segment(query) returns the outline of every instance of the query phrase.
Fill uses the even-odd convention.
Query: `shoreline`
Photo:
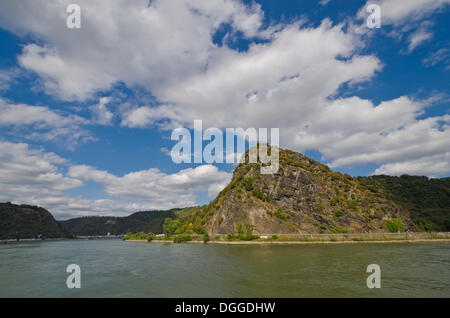
[[[188,241],[182,243],[192,244],[218,244],[241,245],[248,245],[283,244],[293,245],[316,244],[355,244],[386,243],[433,243],[450,242],[450,238],[438,238],[436,239],[426,239],[384,240],[378,240],[356,241],[351,240],[333,241],[278,241],[209,241],[205,243],[202,241]],[[166,243],[170,243],[177,244],[170,240],[153,240],[149,242],[145,240],[124,240],[125,242]]]

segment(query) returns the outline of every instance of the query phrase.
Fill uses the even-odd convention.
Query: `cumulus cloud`
[[[116,176],[106,171],[101,171],[89,166],[70,166],[70,162],[53,153],[47,152],[41,149],[34,149],[23,143],[14,143],[0,140],[0,201],[11,201],[17,203],[35,204],[47,208],[58,218],[97,214],[110,215],[126,215],[139,210],[148,210],[165,209],[195,205],[197,192],[207,192],[210,196],[214,196],[225,187],[231,178],[231,174],[221,171],[216,167],[209,165],[199,166],[195,168],[181,170],[172,174],[167,174],[155,169],[131,172],[121,177]],[[81,196],[70,195],[67,191],[82,187],[85,180],[98,182],[103,185],[108,196],[94,201]]]
[[[79,1],[83,14],[82,28],[76,31],[65,28],[65,6],[71,2],[62,0],[51,3],[26,0],[20,2],[8,1],[0,3],[0,25],[20,35],[32,34],[42,41],[25,45],[19,59],[20,65],[39,74],[46,91],[63,99],[82,100],[91,98],[96,92],[109,89],[115,82],[123,82],[129,87],[146,87],[160,104],[127,107],[121,114],[121,126],[140,128],[161,125],[166,129],[180,125],[191,126],[195,119],[202,119],[205,127],[280,127],[280,145],[300,151],[316,149],[335,167],[374,162],[384,165],[419,159],[428,155],[422,149],[428,149],[435,155],[443,154],[442,146],[448,138],[448,118],[444,116],[421,119],[424,110],[430,103],[402,96],[374,105],[371,101],[346,94],[346,98],[339,98],[342,89],[355,87],[374,78],[383,67],[383,63],[375,55],[361,54],[361,34],[342,24],[334,25],[327,18],[318,26],[308,26],[300,21],[265,28],[262,23],[264,14],[258,4],[246,5],[238,1],[214,0],[171,0],[109,1],[107,6],[95,1]],[[388,24],[402,32],[410,32],[409,47],[412,51],[432,35],[426,28],[417,33],[417,28],[424,27],[422,20],[431,14],[446,7],[450,0],[380,0],[382,25]],[[223,24],[231,27],[231,33],[242,33],[244,38],[265,40],[251,44],[247,50],[241,51],[213,43],[213,37]],[[437,54],[424,63],[434,64],[446,54]],[[366,20],[365,6],[358,13],[359,18]],[[108,114],[106,104],[97,113]],[[111,120],[110,114],[102,119]],[[414,25],[405,29],[409,22]],[[436,157],[446,161],[445,156]]]
[[[394,175],[398,176],[403,174],[418,175],[425,175],[431,177],[437,177],[450,171],[450,152],[445,152],[445,153],[436,155],[428,156],[413,160],[407,160],[402,162],[394,163],[383,165],[379,168],[375,170],[374,174],[379,174]]]
[[[367,6],[371,4],[378,4],[380,8],[382,31],[384,26],[389,26],[387,34],[401,41],[406,39],[408,46],[403,52],[411,53],[417,47],[433,37],[433,33],[430,29],[433,24],[433,20],[429,18],[434,13],[442,11],[446,9],[450,3],[450,0],[413,0],[409,1],[397,0],[370,0],[358,11],[357,18],[365,24],[353,27],[357,33],[371,36],[375,32],[371,32],[365,25],[368,14],[366,11]]]
[[[220,0],[157,0],[153,1],[143,0],[130,1],[118,0],[109,1],[107,6],[100,2],[85,0],[76,2],[82,7],[83,20],[82,28],[78,30],[65,28],[65,9],[72,1],[62,0],[52,2],[25,0],[19,4],[7,1],[0,3],[0,25],[20,35],[31,33],[45,41],[49,45],[27,44],[19,58],[19,63],[25,68],[39,73],[43,81],[45,90],[64,99],[72,100],[76,99],[83,100],[92,96],[95,91],[108,89],[115,81],[122,81],[131,86],[137,84],[152,89],[167,85],[174,81],[204,69],[209,62],[210,52],[215,49],[210,37],[224,24],[230,24],[235,32],[240,31],[246,37],[258,36],[263,14],[258,4],[247,6],[238,1]]]
[[[173,174],[167,174],[162,172],[156,168],[140,171],[128,173],[120,178],[105,171],[98,170],[92,167],[83,165],[81,166],[73,166],[69,168],[68,176],[86,180],[90,180],[104,184],[106,193],[112,196],[127,198],[146,200],[165,205],[169,204],[175,206],[181,202],[185,205],[191,205],[195,204],[195,193],[208,191],[209,195],[213,197],[224,188],[231,178],[231,174],[220,171],[217,167],[210,165],[204,165],[193,168],[185,169]]]
[[[89,121],[79,116],[71,114],[66,114],[54,111],[45,106],[35,106],[23,104],[14,104],[4,99],[0,98],[0,126],[8,127],[12,127],[13,131],[10,132],[24,137],[28,139],[62,142],[68,147],[72,148],[80,142],[86,142],[94,139],[88,131],[82,125],[87,125]]]
[[[406,23],[416,22],[428,16],[436,11],[444,8],[450,4],[450,0],[411,0],[407,1],[401,0],[369,0],[366,5],[374,3],[379,5],[381,9],[381,20],[384,25],[388,24],[399,25]],[[358,13],[358,17],[364,19],[368,16],[365,10],[365,5]]]

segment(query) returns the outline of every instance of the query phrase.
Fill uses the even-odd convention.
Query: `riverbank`
[[[218,235],[213,239],[206,242],[209,244],[238,244],[242,245],[265,244],[347,244],[370,243],[407,243],[440,242],[450,242],[450,233],[446,232],[435,233],[417,232],[410,232],[406,233],[386,233],[332,234],[307,234],[275,235],[264,235],[252,240],[245,240],[231,239],[224,235]],[[157,237],[150,241],[142,239],[125,239],[125,241],[132,242],[149,242],[174,243],[174,236],[170,239]],[[183,243],[198,244],[203,244],[205,243],[199,236],[195,236]]]
[[[450,239],[421,239],[419,240],[394,240],[384,241],[380,240],[366,241],[210,241],[206,243],[207,244],[218,244],[241,245],[253,245],[276,244],[280,244],[288,245],[299,244],[297,245],[306,244],[350,244],[373,243],[423,243],[427,242],[431,243],[436,242],[450,242]],[[173,241],[165,240],[155,240],[150,242],[143,240],[124,240],[127,242],[135,242],[158,243],[174,243]],[[205,244],[205,243],[201,241],[188,241],[183,243],[192,244]]]

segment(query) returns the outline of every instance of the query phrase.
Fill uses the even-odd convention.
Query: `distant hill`
[[[83,236],[96,235],[106,235],[109,233],[112,235],[118,235],[125,234],[129,232],[145,232],[162,233],[163,222],[165,218],[176,218],[193,208],[187,208],[183,209],[160,210],[150,211],[145,211],[137,212],[125,217],[115,217],[107,216],[103,217],[99,216],[93,216],[76,218],[63,221],[59,221],[59,223],[64,230],[72,235],[79,235]]]
[[[17,205],[9,203],[0,203],[0,239],[33,238],[38,238],[39,234],[44,238],[60,238],[67,237],[67,235],[51,214],[45,209],[40,207],[28,205]]]
[[[414,221],[419,230],[428,231],[450,231],[450,178],[445,178],[437,179],[424,177],[404,175],[397,177],[382,175],[368,177],[359,177],[358,181],[374,192],[383,192],[387,198],[404,207],[409,210]]]

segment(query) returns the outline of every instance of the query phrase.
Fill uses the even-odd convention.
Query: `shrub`
[[[197,225],[198,226],[195,226],[193,230],[194,230],[195,233],[202,235],[202,234],[206,234],[206,233],[205,229],[201,226]]]
[[[209,242],[210,239],[208,234],[205,233],[203,236],[203,242],[205,243]]]
[[[272,239],[277,240],[279,237],[276,235],[272,235]]]
[[[278,218],[283,220],[287,220],[288,217],[286,216],[281,208],[278,208],[276,212],[273,214]]]
[[[242,234],[244,234],[244,229],[241,223],[237,222],[239,223],[236,223],[236,229],[237,233],[241,235]]]
[[[403,221],[399,218],[395,218],[391,220],[386,220],[385,225],[387,230],[392,233],[400,232],[404,232],[404,225]]]
[[[252,191],[253,189],[253,177],[249,177],[249,178],[242,181],[242,184],[247,191]]]
[[[154,239],[155,235],[154,233],[150,232],[149,234],[148,232],[147,241],[150,242]]]
[[[179,235],[175,237],[173,241],[175,243],[182,243],[187,242],[192,240],[192,237],[189,235]]]
[[[334,215],[336,215],[334,216],[338,218],[341,217],[343,214],[344,216],[344,211],[340,210],[336,210],[338,211],[335,211]]]
[[[257,198],[263,201],[267,200],[266,199],[264,194],[262,190],[258,189],[254,189],[253,191],[253,195]]]

